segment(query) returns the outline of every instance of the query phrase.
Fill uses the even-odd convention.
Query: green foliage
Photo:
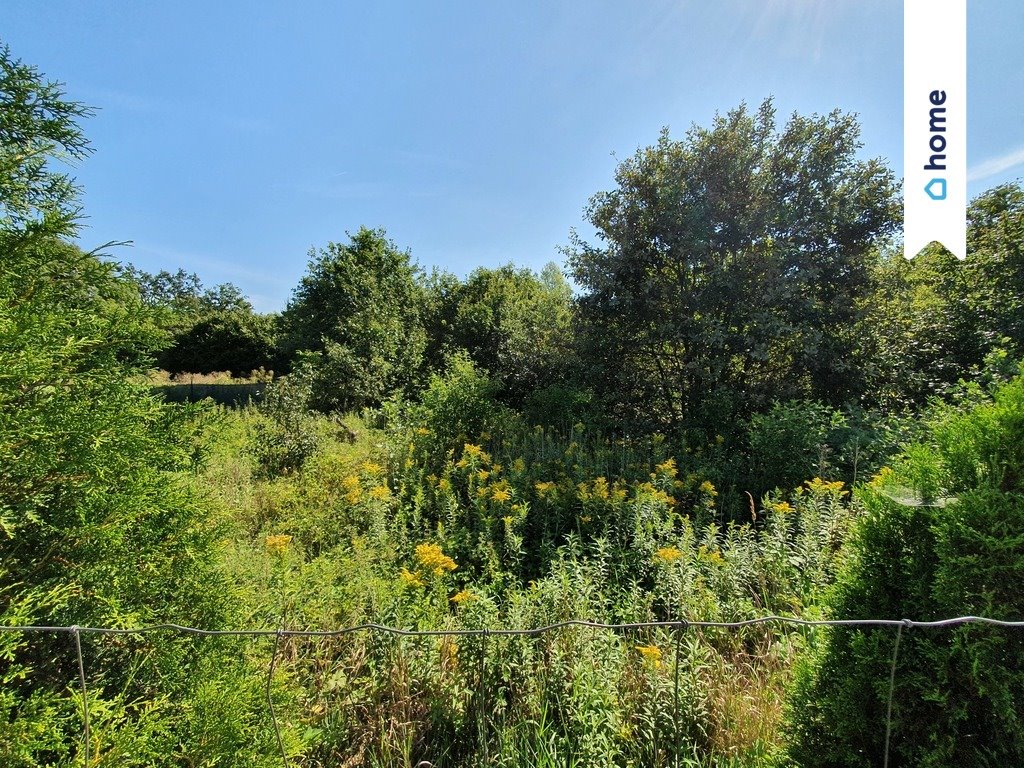
[[[931,246],[909,262],[899,253],[887,253],[874,270],[874,286],[860,333],[866,344],[861,363],[871,384],[870,400],[886,408],[921,407],[932,396],[951,397],[959,380],[984,381],[996,356],[1015,361],[1024,355],[1024,257],[1020,248],[1024,231],[1024,191],[1018,183],[999,186],[974,199],[968,210],[968,254],[963,263],[941,247]]]
[[[383,232],[361,228],[347,244],[331,243],[323,250],[311,251],[308,272],[299,283],[282,317],[287,351],[301,352],[297,364],[308,366],[313,375],[311,405],[321,411],[344,411],[379,404],[394,393],[406,391],[416,381],[427,342],[420,318],[420,289],[416,279],[417,270],[407,252],[399,251]]]
[[[253,428],[248,450],[255,460],[257,473],[262,476],[269,477],[299,469],[307,459],[318,451],[321,445],[321,430],[317,428],[318,422],[308,411],[308,405],[311,395],[314,375],[304,366],[292,373],[269,384],[259,407],[260,413],[266,417],[257,422]]]
[[[169,340],[157,358],[158,367],[172,373],[205,373],[229,371],[240,377],[259,369],[269,370],[277,368],[280,361],[276,345],[276,316],[255,314],[252,306],[237,287],[229,283],[206,289],[197,275],[180,269],[173,273],[164,270],[152,275],[127,264],[123,269],[123,275],[137,286],[143,303],[150,308],[159,326],[169,334]]]
[[[671,513],[663,488],[673,488],[673,463],[654,466],[634,452],[636,480],[607,482],[596,474],[612,466],[603,442],[576,432],[573,447],[537,432],[533,443],[503,444],[497,431],[490,440],[505,466],[474,442],[460,447],[437,478],[418,477],[419,466],[445,464],[446,445],[411,421],[378,448],[382,436],[352,422],[356,443],[331,439],[297,471],[265,480],[239,469],[233,449],[218,450],[204,474],[241,524],[229,543],[225,561],[252,626],[339,627],[372,621],[412,629],[522,628],[574,617],[611,622],[687,618],[732,620],[775,612],[815,617],[818,597],[835,576],[842,542],[853,515],[841,483],[810,482],[788,500],[769,499],[757,510],[761,527],[698,525]],[[286,641],[280,659],[280,717],[305,735],[295,754],[319,763],[415,764],[422,759],[452,766],[528,763],[642,765],[741,765],[761,765],[774,740],[790,658],[802,644],[799,632],[760,627],[733,633],[686,631],[678,647],[670,631],[613,633],[571,628],[535,638],[395,638],[373,633]],[[530,581],[517,577],[516,536],[523,536],[523,512],[541,522],[564,509],[573,525]],[[242,411],[214,428],[225,444],[238,442],[237,428],[253,428],[257,414]],[[565,460],[574,477],[537,486],[537,477]],[[673,705],[676,663],[681,674],[678,720]],[[466,361],[461,376],[475,380]]]
[[[944,409],[936,416],[932,446],[923,445],[907,453],[895,471],[886,471],[861,494],[868,511],[852,539],[852,558],[829,602],[833,617],[903,616],[924,620],[971,614],[1016,621],[1024,610],[1018,585],[1024,574],[1024,475],[1024,377],[997,388],[992,399],[968,410]],[[905,631],[900,649],[893,706],[893,752],[901,765],[1003,765],[1017,763],[1024,752],[1019,704],[1024,682],[1019,662],[1024,644],[1018,633],[989,627],[963,626],[938,633],[921,630]],[[861,766],[880,764],[893,634],[890,630],[836,630],[830,632],[802,673],[792,697],[790,718],[791,756],[798,765]],[[906,487],[918,489],[920,500],[906,499]],[[939,494],[954,494],[956,499],[943,501]]]
[[[207,626],[220,624],[227,614],[226,597],[213,562],[216,529],[189,477],[197,459],[191,413],[169,408],[150,396],[140,377],[162,335],[133,284],[120,278],[113,265],[66,242],[75,230],[77,202],[70,179],[49,169],[50,160],[83,157],[87,149],[75,120],[89,111],[64,99],[59,85],[45,83],[35,70],[12,60],[6,48],[0,51],[0,493],[0,621],[4,624],[127,626],[169,622]],[[171,704],[191,695],[202,648],[190,638],[105,639],[86,634],[82,638],[93,730],[93,763],[133,766],[175,763],[175,749],[188,727],[223,727],[189,716]],[[34,633],[0,638],[0,763],[13,766],[84,764],[80,735],[84,704],[78,692],[78,664],[67,634]],[[233,724],[244,724],[252,713],[237,710]]]
[[[238,377],[247,376],[256,370],[273,368],[277,358],[275,317],[271,315],[260,315],[245,311],[211,313],[176,334],[170,347],[159,355],[158,364],[164,370],[174,373],[187,372],[205,374],[214,372],[227,371]]]
[[[776,404],[766,413],[752,415],[747,436],[750,454],[749,482],[751,491],[758,497],[774,488],[791,489],[810,477],[840,480],[852,485],[879,470],[911,435],[914,427],[908,420],[853,408],[842,410],[814,401],[790,401]]]
[[[499,384],[502,399],[509,404],[520,405],[531,392],[556,382],[567,373],[572,338],[571,289],[555,264],[548,264],[539,275],[508,265],[495,269],[477,268],[464,283],[449,275],[433,275],[426,285],[426,326],[430,341],[427,359],[437,371],[444,365],[444,356],[462,350]]]
[[[897,188],[891,172],[878,161],[857,160],[858,128],[855,118],[834,111],[826,116],[794,117],[778,131],[770,100],[752,114],[744,105],[717,119],[709,129],[694,127],[681,142],[663,132],[657,143],[618,165],[616,189],[593,197],[587,214],[602,243],[596,247],[578,239],[567,253],[574,278],[585,289],[579,303],[590,379],[600,386],[618,416],[649,426],[676,429],[690,424],[713,434],[737,415],[759,410],[777,398],[809,397],[837,405],[863,391],[859,371],[851,352],[859,340],[851,330],[860,312],[858,301],[870,288],[868,267],[875,242],[894,231],[897,221]]]

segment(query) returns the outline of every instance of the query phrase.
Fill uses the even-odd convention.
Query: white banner
[[[911,258],[932,241],[938,241],[961,260],[966,257],[966,217],[967,195],[966,121],[967,109],[966,46],[967,0],[904,0],[904,245],[906,258]]]

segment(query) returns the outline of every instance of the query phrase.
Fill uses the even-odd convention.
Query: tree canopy
[[[862,384],[849,349],[857,343],[850,333],[869,284],[869,267],[876,242],[894,232],[898,221],[898,187],[891,171],[880,161],[858,159],[859,127],[854,117],[836,111],[824,116],[794,116],[779,130],[770,99],[753,112],[743,105],[715,119],[710,128],[693,127],[683,140],[673,140],[665,130],[656,143],[618,165],[616,189],[593,196],[587,212],[601,242],[594,246],[577,237],[567,253],[574,278],[583,289],[579,307],[589,340],[589,359],[609,401],[624,416],[647,421],[655,413],[662,426],[675,428],[701,419],[709,426],[780,397],[811,397],[834,403],[858,394]]]
[[[282,316],[286,347],[315,369],[313,400],[321,409],[346,410],[380,402],[392,393],[408,388],[418,377],[426,343],[421,317],[419,275],[408,252],[399,250],[383,231],[362,228],[345,244],[330,242],[326,248],[311,251],[307,274],[302,278]]]

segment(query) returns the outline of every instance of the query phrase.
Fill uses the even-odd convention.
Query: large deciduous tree
[[[898,223],[898,186],[890,170],[879,160],[859,160],[859,125],[854,117],[836,111],[824,116],[794,116],[779,129],[770,99],[753,112],[742,106],[716,118],[710,128],[693,127],[683,140],[673,140],[665,130],[655,146],[644,148],[617,166],[615,190],[594,195],[586,212],[600,239],[596,246],[576,237],[566,253],[575,279],[584,291],[579,301],[592,377],[619,414],[662,429],[697,426],[713,432],[732,415],[762,408],[776,398],[810,397],[834,404],[858,396],[863,385],[852,351],[860,298],[869,290],[869,266],[876,243],[893,232]]]
[[[286,345],[313,374],[312,405],[323,410],[348,410],[380,402],[395,392],[409,389],[420,372],[426,341],[421,318],[421,288],[409,252],[399,250],[382,231],[362,228],[345,244],[330,242],[325,249],[311,251],[307,274],[302,278],[282,316]]]

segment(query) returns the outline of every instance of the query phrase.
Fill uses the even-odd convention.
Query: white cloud
[[[988,178],[1004,172],[1020,165],[1024,165],[1024,147],[1019,147],[1003,155],[987,160],[968,169],[968,181],[972,182]]]

